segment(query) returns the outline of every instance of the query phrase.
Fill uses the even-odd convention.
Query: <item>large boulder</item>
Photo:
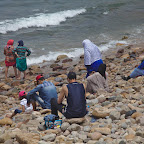
[[[109,116],[110,110],[105,108],[95,108],[92,113],[92,115],[98,118],[106,118],[104,117]]]
[[[65,119],[65,122],[67,122],[71,124],[80,124],[84,122],[85,120],[84,116],[83,118],[77,118]]]
[[[16,140],[21,144],[37,144],[38,143],[40,139],[40,135],[36,133],[20,133],[20,132],[16,134]]]
[[[64,59],[69,57],[66,55],[59,55],[57,58],[58,61]]]
[[[110,135],[111,133],[111,129],[106,127],[102,127],[96,128],[95,127],[91,129],[91,132],[100,132],[102,134],[106,135]]]
[[[13,121],[9,118],[6,117],[6,118],[0,120],[0,125],[12,125],[13,123]]]

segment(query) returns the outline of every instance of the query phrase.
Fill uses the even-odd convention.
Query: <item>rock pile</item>
[[[34,84],[35,76],[40,73],[44,73],[46,79],[58,84],[57,85],[57,92],[59,93],[61,89],[61,85],[67,84],[66,75],[68,71],[72,70],[77,73],[77,80],[82,83],[86,82],[85,78],[86,70],[83,64],[83,56],[76,62],[64,55],[59,56],[56,61],[52,64],[39,66],[40,65],[35,65],[30,67],[27,71],[27,80],[23,81],[14,80],[14,78],[11,78],[7,81],[4,80],[4,71],[1,72],[0,89],[0,143],[9,144],[51,144],[60,143],[71,144],[75,143],[80,144],[80,143],[95,144],[142,144],[144,140],[144,77],[139,77],[135,79],[131,79],[128,81],[123,81],[121,78],[122,75],[129,75],[132,70],[139,64],[141,59],[144,58],[143,54],[144,50],[141,48],[134,48],[131,46],[119,50],[118,52],[113,52],[113,55],[106,55],[103,59],[107,66],[107,71],[109,75],[109,86],[111,90],[111,93],[103,92],[105,91],[100,90],[94,95],[87,93],[87,105],[89,105],[89,112],[84,118],[76,119],[72,119],[68,120],[62,117],[63,123],[61,128],[53,129],[46,130],[44,123],[43,117],[48,114],[50,114],[50,110],[45,110],[35,111],[30,114],[20,114],[16,115],[13,119],[5,118],[6,114],[11,114],[13,110],[20,106],[17,98],[19,90],[24,90],[28,91],[34,88],[36,86]]]

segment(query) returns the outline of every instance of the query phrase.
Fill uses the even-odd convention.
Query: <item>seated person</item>
[[[58,115],[58,110],[62,113],[63,113],[64,116],[69,119],[70,118],[80,118],[85,116],[87,112],[86,111],[86,105],[85,90],[84,85],[80,83],[76,82],[76,73],[72,72],[69,72],[67,78],[67,79],[69,83],[68,85],[62,87],[62,89],[58,98],[58,100],[54,99],[55,98],[51,99],[51,113],[56,115],[57,117]],[[67,106],[63,105],[62,102],[65,97],[66,97],[67,101]]]
[[[144,74],[144,58],[141,62],[141,64],[133,70],[134,71],[130,74],[131,75],[127,77],[123,76],[122,75],[122,79],[127,81],[132,78],[135,78],[139,76],[143,76]]]
[[[98,72],[92,72],[90,76],[88,77],[87,78],[87,84],[86,91],[93,94],[97,92],[98,89],[103,89],[109,92],[109,89],[107,84],[106,71],[106,65],[104,64],[100,64],[99,69],[98,67]]]
[[[35,106],[35,103],[32,104],[34,105],[30,104],[28,107],[27,102],[27,98],[26,100],[27,95],[25,91],[21,91],[20,93],[19,91],[19,98],[21,101],[20,100],[20,104],[22,107],[20,111],[20,109],[16,109],[12,115],[10,116],[6,116],[10,118],[11,118],[17,114],[17,113],[21,113],[24,112],[28,113],[33,111],[33,106]]]
[[[27,96],[28,104],[29,104],[31,99],[38,102],[43,109],[51,109],[51,103],[50,103],[52,98],[58,99],[57,98],[57,93],[55,85],[51,82],[49,81],[45,81],[45,79],[42,75],[38,75],[36,78],[37,83],[37,87],[30,91]],[[35,92],[39,92],[39,96],[37,93]]]

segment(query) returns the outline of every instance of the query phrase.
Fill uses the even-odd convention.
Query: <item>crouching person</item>
[[[85,90],[84,85],[80,83],[76,82],[76,73],[72,72],[69,72],[67,78],[69,84],[65,86],[63,86],[59,96],[57,100],[54,98],[51,99],[51,113],[56,115],[57,117],[58,115],[58,110],[67,118],[80,118],[85,116],[87,112],[86,109],[86,105]],[[66,97],[67,101],[67,106],[63,105],[62,102],[65,97]]]
[[[45,81],[45,77],[44,79],[43,75],[39,75],[36,77],[37,87],[30,91],[27,96],[28,101],[28,105],[29,104],[31,100],[37,101],[43,109],[51,109],[51,103],[50,103],[52,98],[58,99],[57,98],[57,93],[55,85],[51,82],[49,81]],[[39,96],[37,93],[35,92],[39,92]]]

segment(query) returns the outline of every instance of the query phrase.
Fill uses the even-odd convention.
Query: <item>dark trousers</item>
[[[54,98],[52,98],[51,101],[51,114],[53,114],[57,116],[58,115],[58,111],[61,111],[59,112],[64,113],[65,107],[65,105],[63,104],[58,104],[56,99]]]

